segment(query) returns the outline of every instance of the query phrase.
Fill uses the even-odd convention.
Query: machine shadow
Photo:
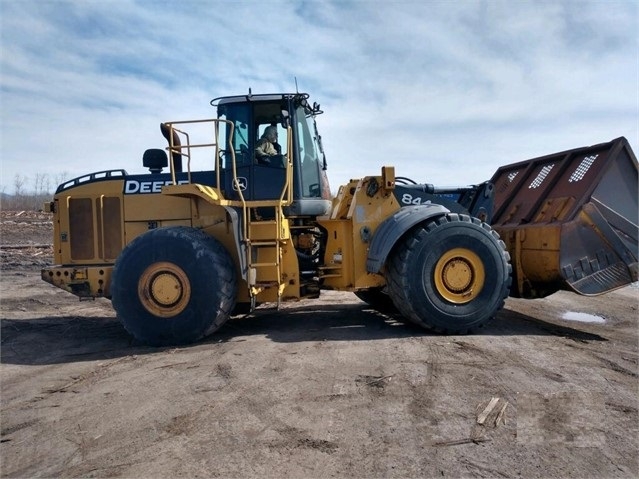
[[[380,313],[361,303],[321,305],[312,309],[304,306],[288,307],[282,311],[259,309],[249,315],[231,318],[219,331],[196,345],[212,345],[239,340],[243,337],[262,335],[275,342],[284,343],[331,341],[372,341],[384,339],[416,337],[437,338],[441,336],[414,325]],[[1,346],[0,359],[3,364],[41,365],[112,359],[132,355],[156,354],[174,350],[175,346],[158,348],[145,346],[130,337],[115,317],[95,317],[85,318],[70,316],[66,317],[46,317],[20,320],[4,319],[0,321]],[[578,341],[607,341],[603,336],[547,322],[509,310],[502,310],[492,322],[476,334],[484,336],[553,336],[564,337]]]
[[[359,341],[426,336],[441,337],[438,333],[426,330],[405,320],[400,316],[392,316],[380,313],[365,304],[352,304],[328,304],[312,309],[302,306],[288,308],[284,311],[257,311],[253,314],[227,323],[222,330],[210,338],[211,342],[258,334],[263,335],[276,342],[327,341]],[[505,308],[485,327],[473,333],[473,335],[492,336],[558,336],[580,341],[607,341],[607,339],[597,334],[545,321]]]

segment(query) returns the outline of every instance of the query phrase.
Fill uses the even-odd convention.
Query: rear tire
[[[448,214],[429,223],[425,226],[421,225],[409,232],[394,249],[389,260],[387,277],[389,294],[400,313],[408,319],[423,327],[446,333],[463,334],[483,326],[502,308],[510,289],[511,279],[511,270],[508,253],[498,234],[485,223],[466,215]]]
[[[237,284],[234,264],[226,249],[215,239],[201,231],[186,227],[156,228],[134,239],[123,251],[116,261],[113,272],[111,288],[113,305],[125,329],[139,341],[153,346],[189,343],[200,339],[216,331],[228,318],[235,305]]]

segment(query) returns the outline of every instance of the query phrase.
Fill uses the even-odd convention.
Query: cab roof
[[[226,96],[214,98],[210,103],[213,106],[235,103],[256,101],[267,101],[288,100],[296,98],[300,99],[308,99],[310,94],[304,93],[279,93],[257,94],[252,94],[250,91],[247,95]]]

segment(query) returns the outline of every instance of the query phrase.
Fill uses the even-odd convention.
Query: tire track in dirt
[[[548,318],[559,317],[550,299],[525,310],[529,303],[513,302],[520,312],[505,310],[498,320],[477,336],[438,336],[406,326],[393,326],[381,316],[353,303],[347,294],[328,294],[330,305],[316,301],[296,304],[289,310],[231,322],[209,340],[180,349],[149,349],[130,342],[115,319],[95,303],[80,303],[40,281],[36,270],[2,277],[3,295],[23,299],[24,312],[2,310],[2,343],[3,427],[8,434],[0,447],[4,475],[14,477],[215,477],[388,477],[539,476],[541,470],[547,477],[636,477],[637,426],[636,378],[599,359],[603,358],[632,373],[637,365],[636,319],[623,292],[614,292],[609,299],[577,298],[587,311],[621,311],[617,322],[595,326],[554,326]],[[589,390],[601,395],[603,406],[583,411],[593,430],[605,433],[603,444],[596,448],[575,447],[567,442],[548,446],[521,444],[515,436],[517,392],[541,398],[565,391],[580,393]],[[512,401],[506,411],[507,425],[478,431],[491,441],[470,442],[476,420],[476,406],[496,395]],[[133,355],[138,359],[119,363],[91,374],[97,365]],[[27,402],[44,390],[62,388],[33,403]],[[527,316],[543,309],[543,319],[527,320]],[[568,397],[563,405],[569,408],[580,403]]]

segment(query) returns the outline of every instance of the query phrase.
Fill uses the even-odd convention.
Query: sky
[[[456,1],[354,0],[218,1],[80,0],[76,1],[0,0],[1,33],[0,108],[0,192],[13,193],[17,175],[29,190],[39,176],[54,184],[95,171],[118,169],[141,174],[144,149],[166,147],[159,122],[214,117],[216,113],[209,103],[213,97],[248,93],[294,92],[296,88],[309,94],[326,112],[317,119],[327,158],[332,191],[350,179],[379,174],[383,165],[395,165],[396,175],[442,186],[474,184],[490,179],[498,166],[625,136],[637,155],[639,151],[639,1]]]

